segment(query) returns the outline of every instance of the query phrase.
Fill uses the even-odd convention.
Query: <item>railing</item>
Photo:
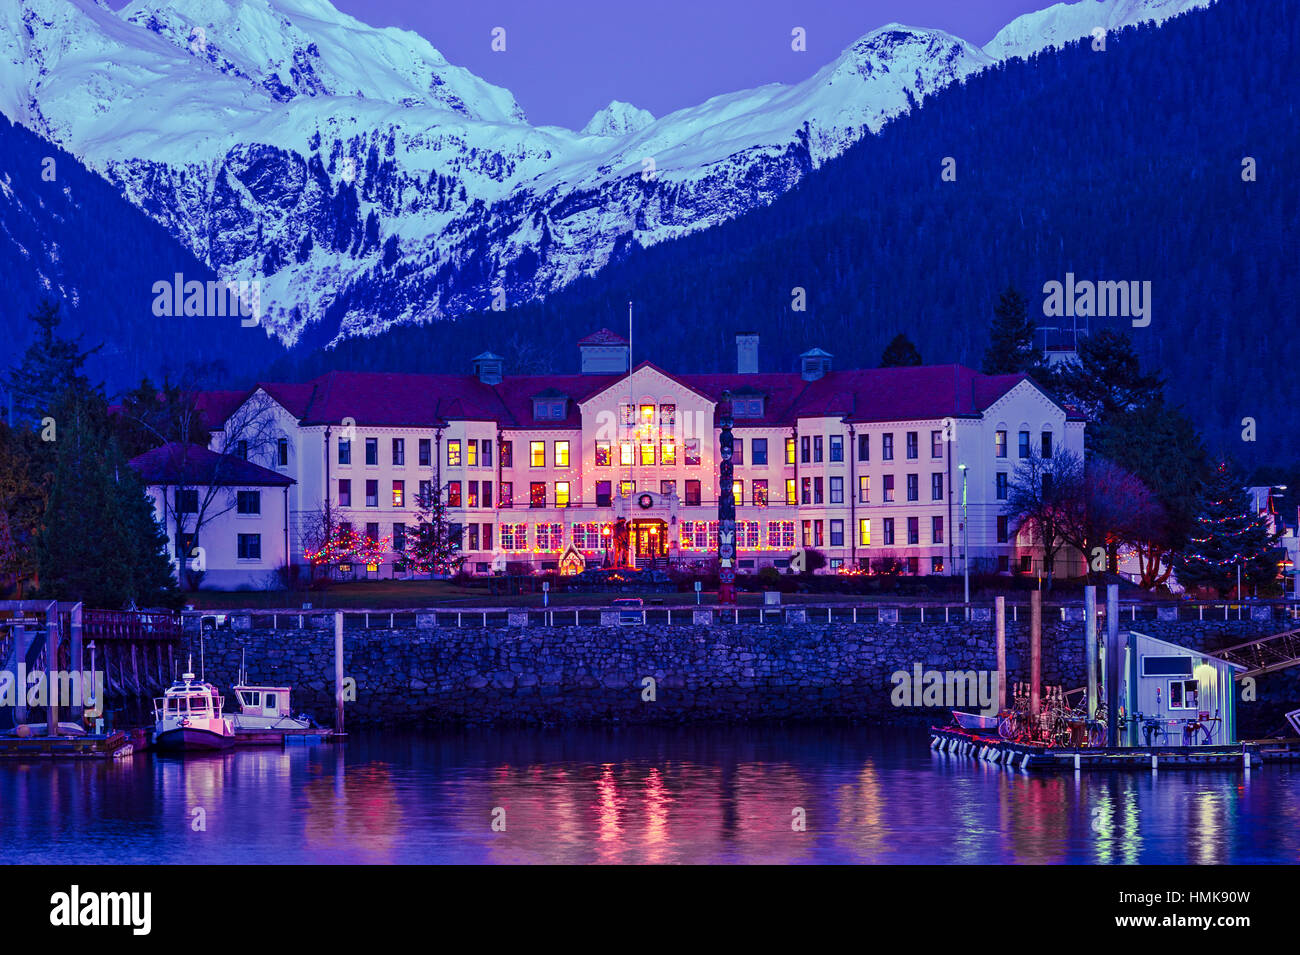
[[[374,608],[277,610],[255,609],[185,611],[184,628],[194,634],[202,621],[205,629],[333,629],[335,613],[342,613],[346,631],[442,628],[504,628],[524,626],[600,626],[628,609],[605,605],[537,606],[505,606],[497,605],[392,609]],[[844,624],[909,623],[961,623],[968,618],[979,625],[994,621],[994,604],[876,602],[872,603],[831,602],[725,606],[714,604],[697,605],[686,595],[672,595],[679,600],[649,598],[637,612],[645,624],[691,625],[696,610],[712,611],[714,623],[736,625],[793,622]],[[1122,601],[1119,610],[1121,624],[1147,622],[1246,621],[1265,625],[1300,621],[1300,602],[1207,603]],[[1083,624],[1082,602],[1043,605],[1043,621]],[[1006,603],[1006,617],[1010,624],[1029,620],[1029,603]],[[1106,618],[1105,603],[1098,603],[1098,617]]]
[[[121,611],[88,609],[83,611],[83,639],[87,642],[93,639],[98,642],[109,641],[180,641],[183,637],[183,628],[180,614],[162,611]]]

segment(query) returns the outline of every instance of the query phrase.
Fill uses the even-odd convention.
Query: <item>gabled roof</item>
[[[229,487],[260,486],[283,487],[295,483],[291,478],[233,455],[223,455],[200,445],[172,442],[131,459],[128,463],[148,486],[207,486],[215,483]]]
[[[629,344],[626,339],[607,328],[603,328],[579,340],[578,347],[593,345],[602,346],[625,346]]]

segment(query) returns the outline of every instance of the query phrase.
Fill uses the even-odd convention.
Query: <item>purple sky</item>
[[[651,0],[331,0],[337,8],[373,26],[399,26],[420,33],[454,63],[512,91],[532,122],[581,128],[595,111],[613,99],[626,100],[659,116],[718,94],[774,81],[795,82],[807,78],[860,36],[887,22],[944,29],[980,46],[1015,16],[1051,5],[1052,0]],[[807,30],[807,53],[790,51],[790,32],[797,25]],[[498,25],[507,30],[507,52],[490,50],[491,30]]]

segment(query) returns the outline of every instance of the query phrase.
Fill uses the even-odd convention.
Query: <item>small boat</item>
[[[999,724],[998,716],[988,716],[956,710],[951,710],[952,714],[956,723],[962,728],[974,730],[982,729],[987,730],[996,730]]]
[[[155,748],[163,751],[182,752],[222,750],[233,746],[236,740],[233,722],[222,714],[224,699],[212,684],[196,679],[192,672],[185,672],[181,679],[168,688],[163,698],[155,698],[154,705],[155,720],[153,742]]]
[[[238,683],[233,688],[240,709],[231,717],[237,731],[293,731],[310,729],[314,724],[307,714],[291,715],[290,698],[291,688],[286,686],[252,685],[248,683],[242,657]]]

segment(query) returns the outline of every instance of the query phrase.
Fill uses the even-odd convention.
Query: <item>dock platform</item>
[[[1271,758],[1276,750],[1265,744],[1287,741],[1247,741],[1230,745],[1072,748],[1010,741],[997,736],[956,727],[931,727],[931,750],[999,764],[1015,770],[1030,771],[1201,769],[1212,768],[1234,770],[1247,770],[1264,762],[1281,761]],[[1300,750],[1294,747],[1287,751],[1295,754],[1290,758],[1300,758]]]
[[[124,732],[119,731],[109,734],[90,734],[79,736],[0,736],[0,758],[62,758],[103,759],[122,758],[132,755],[135,750],[134,744]]]

